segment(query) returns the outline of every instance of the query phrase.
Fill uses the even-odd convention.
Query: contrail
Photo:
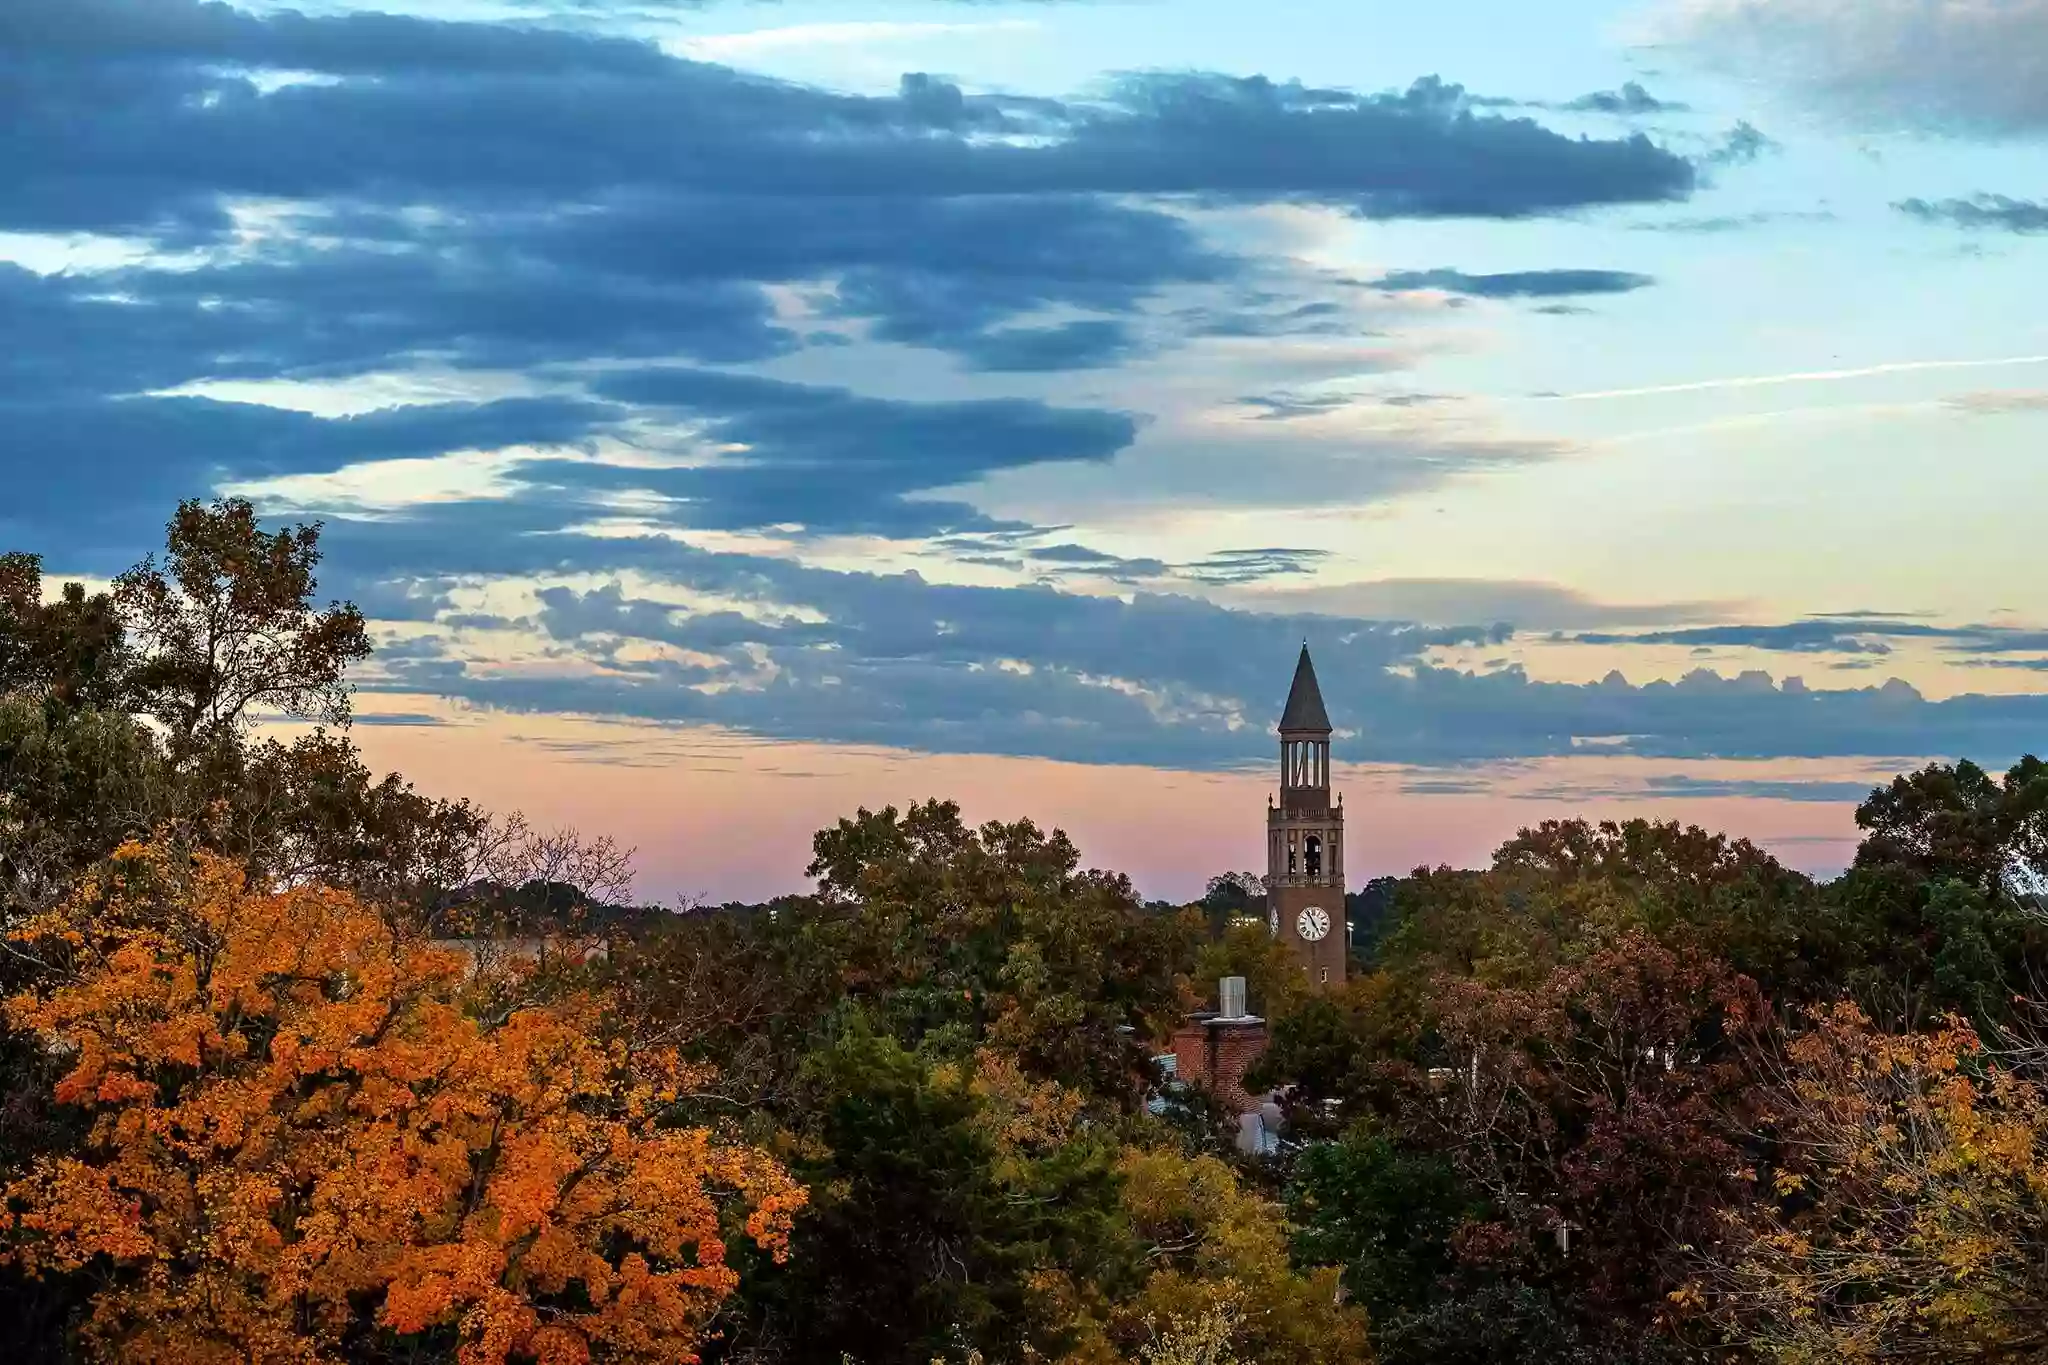
[[[1764,387],[1801,383],[1838,381],[1906,372],[2048,364],[2048,354],[2015,357],[1966,360],[1932,360],[1893,362],[1857,368],[1716,379],[1634,388],[1538,396],[1541,401],[1590,401],[1726,389]]]

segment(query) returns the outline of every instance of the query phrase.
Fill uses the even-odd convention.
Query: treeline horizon
[[[349,739],[349,670],[371,652],[362,613],[318,598],[319,527],[266,530],[245,500],[181,504],[163,547],[100,593],[46,586],[34,554],[0,556],[0,1344],[18,1361],[509,1363],[704,1361],[746,1365],[1481,1365],[2048,1361],[2048,764],[1934,763],[1871,791],[1853,865],[1818,881],[1745,840],[1673,822],[1552,820],[1518,832],[1478,869],[1425,868],[1351,892],[1353,978],[1317,994],[1268,932],[1256,877],[1223,871],[1187,906],[1145,900],[1122,874],[1085,868],[1066,835],[1026,819],[969,825],[947,800],[855,812],[816,834],[808,893],[687,913],[633,906],[629,851],[373,773]],[[1272,1041],[1248,1082],[1277,1096],[1287,1124],[1277,1153],[1245,1156],[1214,1097],[1160,1076],[1154,1054],[1222,976],[1243,976]],[[315,724],[288,744],[255,723],[273,712]]]

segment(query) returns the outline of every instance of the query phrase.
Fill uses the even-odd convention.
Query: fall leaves
[[[44,601],[34,561],[0,555],[0,873],[6,1030],[0,1030],[0,1355],[158,1362],[797,1362],[1184,1365],[1742,1362],[2048,1359],[2048,1048],[2017,1001],[2048,960],[2048,907],[2005,886],[1999,870],[2048,848],[2048,774],[2029,759],[1998,780],[1968,766],[1928,768],[1866,802],[1856,868],[1821,887],[1748,844],[1671,824],[1552,822],[1510,840],[1485,872],[1425,871],[1384,884],[1384,922],[1345,992],[1306,996],[1261,926],[1228,928],[1249,888],[1226,881],[1205,917],[1141,905],[1126,879],[1083,869],[1071,841],[1026,822],[969,827],[950,802],[856,814],[814,841],[819,894],[681,917],[626,907],[627,856],[375,778],[343,735],[259,742],[242,722],[252,699],[343,719],[352,613],[312,609],[313,533],[261,534],[244,504],[180,509],[162,574],[144,564],[117,595]],[[1246,975],[1274,1030],[1260,1083],[1284,1086],[1294,1150],[1243,1163],[1197,1104],[1151,1113],[1147,1049],[1218,975]],[[451,952],[428,935],[504,924],[541,935],[603,923],[611,953]],[[279,647],[219,653],[209,644],[275,635]]]
[[[689,1360],[700,1333],[736,1284],[726,1242],[742,1235],[779,1257],[805,1193],[761,1150],[663,1122],[670,1105],[701,1077],[669,1050],[634,1048],[608,1021],[604,998],[585,989],[542,990],[525,967],[472,977],[465,960],[399,928],[351,895],[315,887],[276,892],[250,886],[232,863],[131,844],[89,877],[64,909],[26,924],[14,936],[59,967],[44,990],[8,1002],[10,1018],[71,1058],[55,1096],[94,1114],[89,1138],[78,1151],[44,1157],[8,1191],[18,1233],[11,1255],[33,1269],[106,1268],[86,1331],[100,1349],[139,1361],[337,1360],[377,1337],[445,1337],[465,1363]]]
[[[1771,1095],[1767,1129],[1776,1155],[1763,1197],[1731,1218],[1731,1254],[1704,1285],[1733,1332],[1787,1365],[1925,1358],[1949,1361],[2038,1359],[2048,1345],[2048,1272],[2040,1251],[2048,1242],[2048,1101],[2038,1076],[2028,1076],[1959,1021],[1916,1034],[1886,1035],[1852,1004],[1817,1011],[1809,1028],[1789,1042]]]

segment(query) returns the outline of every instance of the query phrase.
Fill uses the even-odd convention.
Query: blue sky
[[[329,586],[365,603],[385,644],[364,711],[449,726],[551,716],[916,753],[1233,772],[1261,762],[1295,641],[1311,639],[1351,757],[1481,784],[1522,764],[1640,759],[1629,791],[1837,802],[1859,779],[1770,768],[1819,760],[1862,768],[1967,754],[1998,765],[2039,746],[2048,708],[2048,579],[2037,568],[2048,410],[2048,101],[2032,65],[2048,46],[2045,0],[1675,0],[1547,4],[1065,0],[1061,3],[466,3],[232,7],[172,0],[14,0],[0,21],[0,338],[8,488],[0,541],[41,551],[54,571],[103,576],[141,554],[177,497],[229,491],[329,523]]]

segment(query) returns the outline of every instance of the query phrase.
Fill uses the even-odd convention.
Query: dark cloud
[[[1490,793],[1495,785],[1483,776],[1434,776],[1412,777],[1402,781],[1401,790],[1404,795],[1476,795]]]
[[[1688,105],[1658,99],[1639,83],[1631,81],[1623,84],[1619,91],[1596,91],[1580,97],[1562,106],[1566,110],[1577,112],[1592,112],[1630,116],[1640,116],[1687,111]]]
[[[460,628],[465,622],[453,613],[453,579],[440,580],[409,579],[389,582],[374,581],[358,582],[353,585],[351,599],[371,619],[383,622],[436,622],[452,628]],[[404,648],[403,642],[388,642],[383,648]]]
[[[1707,155],[1707,164],[1720,166],[1749,164],[1768,152],[1779,150],[1779,144],[1745,121],[1740,121],[1724,138],[1721,145]]]
[[[79,398],[39,401],[32,398],[0,399],[0,418],[19,461],[10,465],[6,500],[0,503],[0,532],[19,542],[60,549],[84,563],[130,560],[153,540],[167,508],[228,479],[325,472],[360,463],[521,444],[560,446],[585,442],[622,414],[616,406],[571,398],[513,398],[493,402],[415,405],[332,419],[280,408],[191,397]],[[54,532],[64,537],[60,548],[49,544]]]
[[[1241,584],[1311,573],[1318,564],[1329,558],[1329,551],[1271,547],[1267,548],[1229,550],[1218,552],[1185,567],[1185,574],[1196,581],[1212,584]]]
[[[962,340],[957,348],[973,369],[995,372],[1061,371],[1107,367],[1140,352],[1143,346],[1126,323],[1108,320],[1085,320],[1044,327],[1016,327],[991,329]]]
[[[1825,210],[1804,211],[1759,211],[1738,215],[1687,216],[1630,224],[1631,230],[1692,234],[1719,234],[1740,231],[1777,222],[1822,222],[1833,221],[1835,214]]]
[[[1462,88],[1428,77],[1401,94],[1366,95],[1277,84],[1261,78],[1150,75],[1129,78],[1118,87],[1113,108],[1083,116],[1051,161],[1092,189],[1253,197],[1303,197],[1344,205],[1365,217],[1521,217],[1595,205],[1685,198],[1695,185],[1691,164],[1639,135],[1616,140],[1569,139],[1529,119],[1477,113]]]
[[[1230,610],[1191,598],[1140,592],[1128,600],[1032,588],[1005,589],[934,584],[918,576],[836,572],[775,559],[705,552],[671,540],[522,535],[509,517],[485,538],[460,514],[424,509],[411,516],[335,527],[336,566],[428,574],[451,559],[488,573],[586,572],[600,563],[736,604],[703,614],[611,589],[547,591],[541,627],[586,663],[586,676],[521,677],[441,658],[397,662],[377,687],[430,692],[514,710],[563,710],[723,725],[788,738],[882,743],[926,751],[1029,754],[1076,760],[1227,766],[1264,759],[1288,659],[1307,637],[1350,756],[1387,762],[1454,763],[1604,751],[1681,759],[1975,754],[1996,762],[2037,744],[2048,698],[1965,696],[1930,702],[1904,683],[1827,691],[1753,672],[1727,679],[1705,671],[1637,687],[1618,674],[1586,685],[1536,682],[1514,667],[1473,673],[1428,664],[1429,650],[1503,640],[1500,628],[1426,628],[1327,616]],[[629,662],[617,650],[631,638],[687,649],[695,661]]]
[[[1345,319],[1343,306],[1327,299],[1276,307],[1269,295],[1250,299],[1235,307],[1182,309],[1173,318],[1189,337],[1242,339],[1302,336],[1370,336]]]
[[[1990,655],[2024,652],[2048,652],[2048,631],[1998,627],[1978,626],[1961,628],[1949,633],[1944,649],[1954,653]]]
[[[1307,394],[1287,392],[1248,396],[1237,400],[1238,405],[1252,409],[1256,418],[1263,421],[1286,421],[1318,416],[1345,409],[1358,401],[1354,396],[1341,394]]]
[[[1435,269],[1391,272],[1372,283],[1375,288],[1390,292],[1437,291],[1484,298],[1543,298],[1626,293],[1655,284],[1654,277],[1630,272],[1595,269],[1552,269],[1475,275],[1447,267]]]
[[[1899,201],[1893,206],[1899,211],[1922,222],[1978,230],[1989,229],[2020,233],[2048,232],[2048,203],[2014,198],[2002,194],[1980,193],[1974,196],[1933,201],[1915,197]]]
[[[1087,577],[1098,577],[1125,583],[1140,583],[1163,579],[1173,572],[1165,562],[1154,558],[1131,558],[1119,556],[1076,544],[1058,544],[1026,551],[1015,567],[1023,569],[1027,560],[1033,568],[1056,574],[1068,571]]]
[[[1642,138],[1573,140],[1527,120],[1477,113],[1461,89],[1430,78],[1401,94],[1366,95],[1251,79],[1190,75],[1130,76],[1093,104],[968,95],[928,76],[910,75],[894,98],[836,95],[668,57],[650,46],[562,30],[370,15],[261,17],[184,0],[14,0],[0,36],[14,134],[0,160],[10,184],[10,226],[220,231],[224,196],[479,208],[596,201],[622,190],[806,197],[1099,193],[1321,198],[1371,216],[1524,216],[1596,205],[1684,198],[1694,186],[1690,163]],[[270,66],[339,77],[265,92],[236,71]],[[1031,140],[967,140],[967,131],[1035,134]]]
[[[522,465],[521,476],[534,482],[587,491],[632,491],[683,500],[680,519],[691,526],[739,529],[794,524],[816,531],[906,536],[989,528],[995,523],[963,504],[912,498],[914,494],[970,482],[994,471],[1048,462],[1108,460],[1133,440],[1139,424],[1127,413],[1057,408],[1032,400],[999,399],[925,404],[869,398],[841,390],[677,367],[612,372],[592,384],[596,395],[646,413],[689,419],[701,440],[738,447],[735,458],[666,468],[556,461]]]
[[[1384,579],[1264,592],[1247,600],[1263,610],[1445,625],[1473,621],[1502,622],[1519,631],[1562,631],[1633,625],[1648,627],[1725,619],[1737,607],[1727,603],[1684,601],[1621,603],[1601,601],[1574,589],[1539,581],[1474,579]]]
[[[1883,657],[1893,653],[1892,639],[1922,640],[1948,655],[1983,656],[2048,652],[2048,631],[1977,623],[1942,625],[1882,612],[1847,612],[1773,625],[1724,625],[1629,633],[1554,633],[1551,639],[1598,645],[1682,645],[1703,653],[1715,648],[1746,648],[1770,651]],[[1869,667],[1869,657],[1829,665],[1833,667]]]
[[[962,561],[1019,572],[1033,571],[1044,581],[1067,576],[1102,579],[1129,584],[1172,585],[1173,581],[1211,585],[1237,585],[1311,573],[1315,565],[1330,557],[1326,550],[1284,548],[1226,549],[1187,563],[1174,564],[1152,557],[1125,557],[1069,541],[1022,549],[1008,556],[974,553],[968,537],[954,537],[941,544],[961,554]]]
[[[1120,556],[1078,544],[1062,543],[1024,550],[1019,558],[978,557],[972,561],[1015,570],[1032,569],[1102,578],[1124,583],[1161,585],[1171,580],[1209,585],[1238,585],[1307,574],[1329,557],[1329,551],[1278,547],[1222,550],[1187,563],[1171,564],[1155,558]]]
[[[1722,625],[1626,634],[1612,633],[1583,633],[1569,638],[1578,643],[1601,645],[1671,645],[1751,649],[1808,653],[1863,654],[1889,655],[1891,648],[1878,635],[1932,635],[1942,633],[1935,628],[1903,624],[1874,624],[1869,628],[1846,628],[1842,622],[1821,618],[1776,625]]]
[[[177,270],[131,269],[92,275],[43,276],[0,263],[0,395],[125,394],[205,380],[335,377],[409,367],[421,360],[478,368],[512,368],[566,360],[684,356],[716,363],[761,359],[792,348],[794,339],[772,322],[766,297],[753,283],[699,278],[657,280],[553,265],[493,247],[449,245],[393,251],[306,246],[279,250],[248,261]]]
[[[505,464],[510,511],[469,507],[482,529],[529,508],[547,531],[611,513],[612,499],[632,494],[652,520],[699,528],[749,529],[796,524],[813,531],[912,536],[996,526],[970,506],[917,496],[974,480],[992,471],[1045,462],[1108,460],[1132,441],[1139,422],[1126,414],[1015,399],[921,404],[706,370],[660,367],[611,371],[581,397],[511,398],[491,402],[405,406],[344,418],[191,397],[0,401],[0,417],[28,458],[10,474],[9,499],[0,508],[0,534],[44,545],[59,531],[74,562],[125,562],[150,542],[167,506],[226,480],[328,472],[363,463],[472,449],[537,448]],[[600,436],[629,441],[657,458],[608,463],[587,453]]]
[[[746,412],[635,398],[627,415],[576,399],[463,416],[412,413],[336,425],[305,416],[138,396],[208,380],[340,379],[419,366],[538,372],[573,393],[594,365],[759,363],[806,344],[780,320],[770,287],[797,286],[851,331],[953,353],[970,369],[1017,372],[1102,367],[1188,335],[1340,333],[1347,327],[1337,304],[1280,297],[1133,325],[1137,312],[1167,286],[1229,286],[1248,268],[1200,239],[1173,202],[1308,200],[1365,215],[1513,217],[1687,197],[1691,164],[1643,138],[1579,139],[1493,112],[1441,80],[1374,95],[1196,74],[1132,76],[1087,101],[977,95],[914,73],[890,96],[843,95],[671,57],[648,44],[566,29],[369,14],[254,13],[192,0],[15,0],[0,8],[0,229],[117,232],[207,250],[192,261],[51,278],[0,265],[0,419],[42,465],[0,515],[10,532],[86,536],[88,558],[177,497],[232,481],[484,443],[563,445],[686,410],[730,433],[764,431],[775,450],[644,476],[569,460],[526,469],[537,495],[665,492],[695,525],[782,523],[903,532],[986,524],[968,510],[911,496],[1019,462],[1105,459],[1129,440],[1130,418],[1044,409],[847,404],[843,429],[780,397]],[[229,210],[253,200],[267,225],[246,240]],[[792,453],[803,419],[833,453]],[[257,77],[280,70],[314,75],[280,85]]]
[[[1833,804],[1858,804],[1870,796],[1874,784],[1854,781],[1751,778],[1707,778],[1680,774],[1653,775],[1639,784],[1560,784],[1527,793],[1534,798],[1552,800],[1641,800],[1645,798],[1708,799],[1733,798]]]

